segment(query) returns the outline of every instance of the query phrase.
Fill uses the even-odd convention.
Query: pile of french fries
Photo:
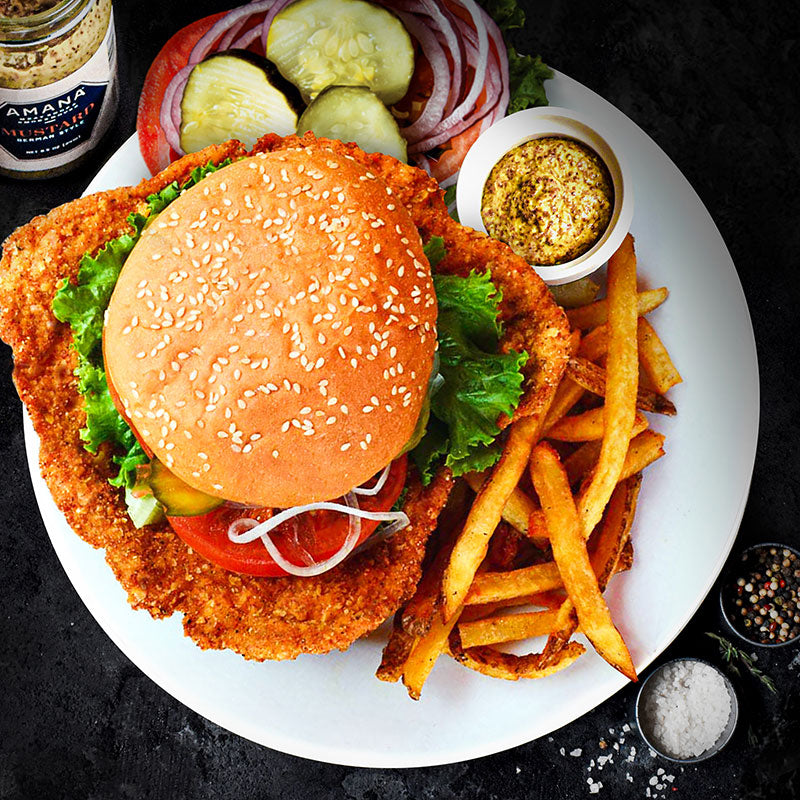
[[[663,455],[664,436],[650,429],[646,413],[674,415],[677,410],[664,394],[682,380],[661,340],[644,316],[667,300],[666,288],[638,292],[633,238],[629,235],[607,265],[607,297],[567,311],[572,330],[570,359],[564,377],[552,393],[546,414],[518,420],[509,427],[502,456],[492,471],[468,475],[463,493],[476,492],[466,517],[442,523],[414,597],[397,613],[377,676],[382,680],[403,682],[412,698],[417,699],[439,656],[445,654],[481,674],[512,680],[545,677],[569,666],[586,650],[572,635],[580,631],[605,660],[633,681],[637,677],[629,651],[614,623],[602,593],[613,575],[632,567],[633,553],[630,537],[643,469]],[[500,649],[499,645],[547,635],[543,651],[520,656]]]

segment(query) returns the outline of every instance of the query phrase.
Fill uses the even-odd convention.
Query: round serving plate
[[[693,189],[671,161],[645,133],[601,97],[559,73],[546,87],[552,105],[574,109],[618,131],[634,182],[636,209],[633,225],[642,287],[669,286],[670,299],[650,316],[685,380],[669,393],[679,411],[675,418],[653,418],[653,427],[666,434],[667,455],[646,471],[633,533],[636,556],[632,571],[616,577],[605,594],[639,672],[661,653],[688,622],[714,582],[733,543],[746,502],[755,454],[759,402],[757,361],[752,327],[738,275],[717,228]],[[182,703],[232,732],[280,751],[327,762],[366,767],[418,767],[461,761],[497,752],[542,736],[588,712],[624,686],[624,678],[590,650],[570,668],[546,679],[513,683],[484,677],[442,657],[426,685],[420,702],[412,702],[401,685],[382,683],[374,677],[386,635],[385,628],[359,641],[345,653],[302,657],[293,662],[253,664],[230,652],[202,651],[183,635],[179,617],[156,622],[145,612],[132,610],[102,555],[74,535],[55,505],[38,469],[38,440],[26,420],[26,442],[35,491],[52,544],[78,593],[107,634],[142,671]],[[134,136],[106,163],[87,192],[135,183],[148,174]]]

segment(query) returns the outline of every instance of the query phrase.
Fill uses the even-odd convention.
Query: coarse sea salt
[[[680,759],[699,756],[717,742],[728,722],[731,712],[731,700],[725,681],[718,671],[703,662],[695,661],[680,661],[663,667],[649,680],[642,698],[640,713],[640,722],[648,736],[666,755]]]

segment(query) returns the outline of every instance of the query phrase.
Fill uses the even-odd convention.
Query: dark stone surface
[[[0,452],[2,456],[0,575],[3,607],[0,616],[0,798],[278,798],[527,798],[569,798],[589,796],[588,778],[604,783],[600,794],[612,797],[800,797],[800,649],[759,651],[759,664],[778,684],[775,696],[754,680],[739,681],[743,716],[732,744],[711,761],[683,769],[652,758],[633,732],[621,735],[621,726],[630,720],[635,687],[630,686],[581,719],[536,742],[474,762],[423,770],[364,770],[318,764],[264,749],[218,728],[177,703],[131,665],[89,615],[66,578],[39,519],[24,458],[20,404],[10,382],[11,356],[4,345],[0,351]],[[761,431],[754,478],[738,544],[776,538],[800,546],[798,474],[798,295],[795,272],[800,248],[800,126],[798,111],[800,14],[785,2],[698,2],[542,0],[530,6],[527,28],[515,38],[522,52],[540,52],[546,61],[606,97],[649,133],[685,173],[711,212],[737,265],[753,317],[761,370]],[[0,237],[39,212],[79,195],[101,163],[133,132],[136,101],[148,65],[171,31],[225,4],[211,0],[183,3],[116,2],[123,100],[115,128],[91,165],[69,176],[37,185],[0,181]],[[719,663],[717,649],[703,631],[722,630],[713,591],[691,623],[661,658],[695,654]],[[658,791],[648,783],[660,767],[675,778]],[[632,743],[638,751],[632,764],[624,760]],[[598,755],[616,756],[600,770]]]

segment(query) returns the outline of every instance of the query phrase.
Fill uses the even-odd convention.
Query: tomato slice
[[[228,12],[221,12],[201,19],[181,29],[169,39],[154,60],[147,73],[140,98],[137,119],[137,128],[140,150],[146,164],[154,176],[172,162],[179,155],[169,146],[159,121],[160,108],[167,86],[178,71],[187,64],[193,47],[212,26],[218,20]]]
[[[204,515],[189,517],[168,517],[169,522],[180,538],[196,552],[223,569],[242,574],[261,577],[275,577],[287,574],[272,558],[260,540],[242,544],[230,541],[227,532],[231,523],[241,518],[265,519],[264,509],[246,509],[224,506]],[[301,515],[277,528],[271,535],[283,556],[293,563],[303,566],[307,555],[319,562],[331,557],[340,549],[346,538],[349,528],[349,517],[341,513],[328,511],[312,511]],[[407,456],[403,455],[393,462],[385,484],[376,496],[359,496],[359,506],[366,511],[386,511],[392,508],[400,495],[405,484],[407,468]],[[359,544],[375,531],[379,523],[362,519]]]

